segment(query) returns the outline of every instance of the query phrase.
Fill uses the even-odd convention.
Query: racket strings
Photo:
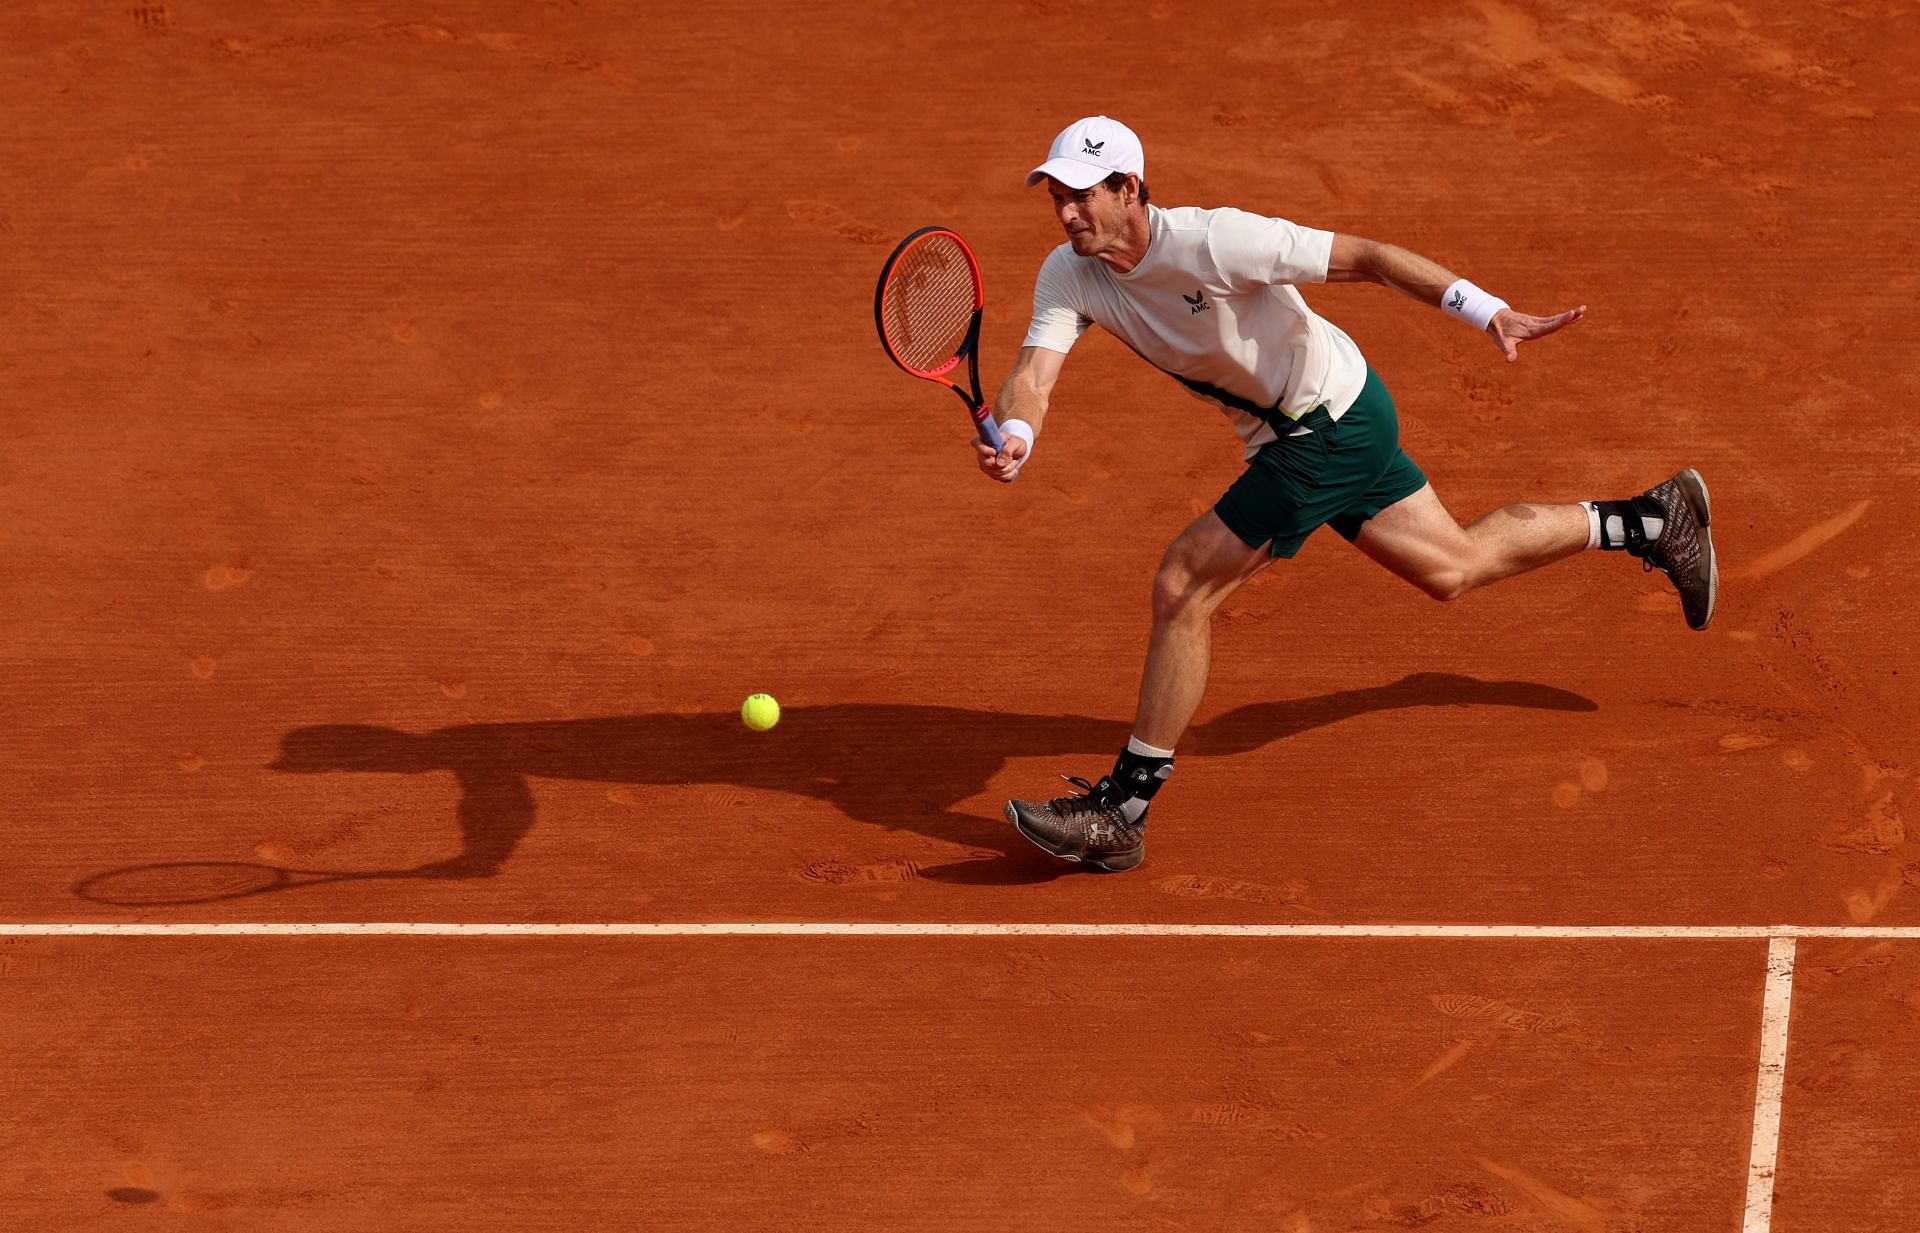
[[[955,357],[967,335],[978,301],[976,277],[962,246],[938,234],[902,253],[889,278],[883,300],[883,320],[888,344],[900,361],[909,367],[927,372]]]

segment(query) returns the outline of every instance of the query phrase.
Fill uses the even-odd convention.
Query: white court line
[[[1334,925],[1295,924],[881,923],[834,922],[626,923],[233,922],[229,923],[75,922],[0,924],[0,936],[208,936],[711,937],[715,936],[996,937],[1000,936],[1298,938],[1665,940],[1766,939],[1775,943],[1800,938],[1920,940],[1920,927],[1820,926],[1561,926],[1418,924]]]
[[[1796,943],[1792,938],[1774,938],[1769,943],[1761,1042],[1743,1233],[1770,1233],[1777,1160]]]

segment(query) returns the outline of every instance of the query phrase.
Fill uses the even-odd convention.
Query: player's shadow
[[[1062,769],[1098,776],[1129,736],[1128,723],[1087,717],[1011,714],[936,706],[856,703],[788,708],[775,730],[757,735],[743,731],[737,714],[669,714],[450,727],[419,734],[374,726],[330,725],[291,730],[271,768],[290,773],[451,773],[459,786],[460,855],[415,871],[441,877],[484,877],[497,873],[535,822],[534,778],[659,786],[715,784],[790,794],[825,802],[853,821],[887,829],[906,830],[1009,855],[1007,860],[973,859],[922,873],[947,881],[986,883],[1028,882],[1055,876],[1062,868],[1018,839],[993,808],[962,813],[960,804],[982,793],[1010,757],[1062,759]],[[1598,705],[1577,694],[1540,684],[1428,673],[1376,687],[1242,706],[1194,727],[1181,752],[1202,758],[1246,753],[1305,731],[1376,711],[1429,707],[1497,706],[1591,713]],[[692,853],[704,845],[757,845],[767,828],[744,812],[728,810],[698,821],[704,832],[686,836]],[[643,824],[649,795],[639,792],[634,801]],[[1053,794],[1043,781],[1029,790]]]

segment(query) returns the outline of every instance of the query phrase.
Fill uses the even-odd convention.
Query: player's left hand
[[[1486,331],[1502,350],[1508,363],[1518,359],[1517,344],[1546,336],[1581,319],[1587,310],[1585,304],[1547,318],[1515,312],[1510,307],[1499,310],[1488,324]]]
[[[1010,484],[1016,479],[1028,452],[1026,442],[1017,436],[1009,434],[1004,437],[1002,446],[997,451],[974,437],[971,442],[975,450],[978,464],[983,473],[1002,483]]]

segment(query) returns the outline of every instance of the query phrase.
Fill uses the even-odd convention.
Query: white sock
[[[1148,744],[1135,737],[1130,737],[1127,748],[1130,752],[1143,757],[1166,758],[1172,758],[1176,755],[1173,749],[1163,749]]]
[[[1601,520],[1595,501],[1583,501],[1579,503],[1587,515],[1589,531],[1589,537],[1586,547],[1589,551],[1599,548],[1601,543]]]

